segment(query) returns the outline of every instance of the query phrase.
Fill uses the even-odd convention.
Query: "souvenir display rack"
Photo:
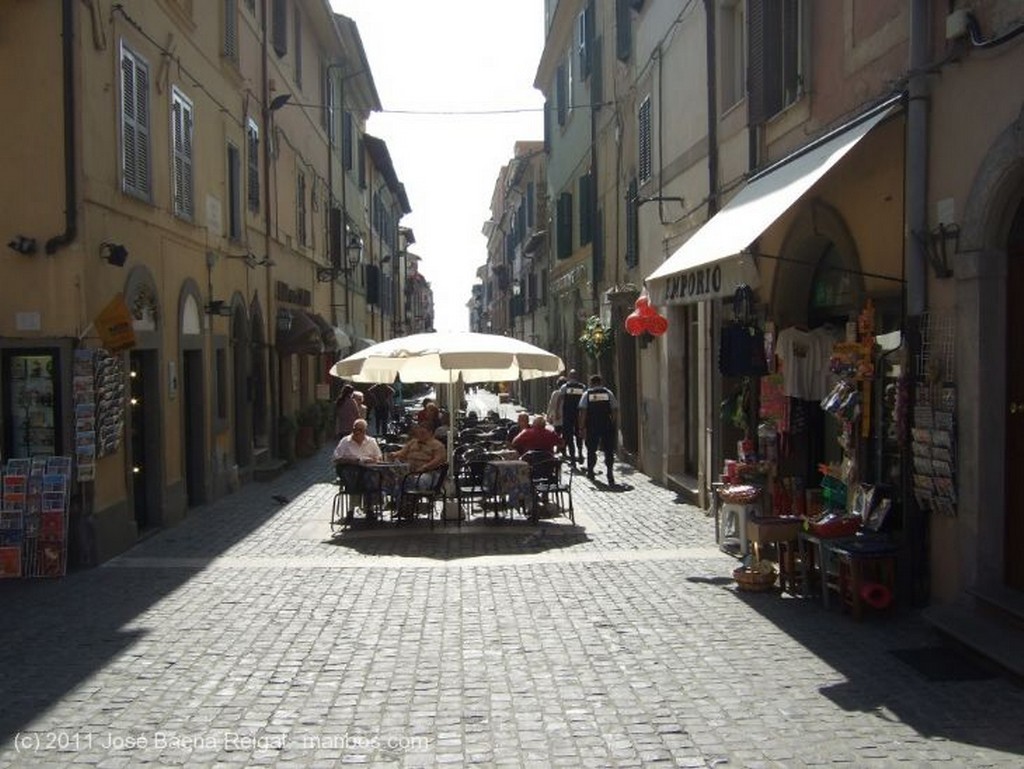
[[[956,389],[953,383],[955,323],[951,315],[927,314],[922,325],[922,341],[916,373],[918,379],[911,431],[913,459],[913,485],[915,497],[920,508],[948,516],[955,516],[957,511],[956,469]]]
[[[0,577],[47,577],[64,576],[67,564],[68,522],[72,458],[61,456],[37,456],[30,459],[11,459],[5,464],[2,480],[2,498],[0,502]]]

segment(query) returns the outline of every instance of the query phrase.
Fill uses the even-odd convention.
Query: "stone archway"
[[[955,286],[958,401],[957,406],[959,456],[973,460],[959,463],[957,544],[960,548],[961,587],[1002,585],[1007,581],[1007,562],[1024,558],[1024,545],[1019,538],[1010,543],[1006,536],[1024,517],[1019,493],[1009,494],[1006,489],[1016,468],[1011,466],[1012,457],[1007,455],[1008,388],[1018,385],[1007,366],[1008,325],[1023,321],[1015,311],[1011,313],[1008,281],[1019,272],[1010,270],[1007,247],[1014,216],[1024,198],[1024,110],[992,143],[973,180],[961,220],[959,246],[953,260]],[[1024,584],[1012,584],[1017,589],[1024,589]]]

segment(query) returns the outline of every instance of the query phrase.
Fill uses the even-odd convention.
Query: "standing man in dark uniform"
[[[616,445],[618,402],[610,389],[602,385],[601,375],[592,375],[589,380],[589,387],[580,399],[578,406],[578,425],[587,449],[587,476],[593,481],[598,448],[603,452],[608,486],[615,486],[613,469]]]
[[[578,432],[578,406],[581,398],[586,391],[586,386],[578,380],[578,372],[574,369],[569,371],[567,381],[561,387],[562,399],[562,436],[565,443],[565,449],[571,462],[582,461],[583,457],[583,442]]]

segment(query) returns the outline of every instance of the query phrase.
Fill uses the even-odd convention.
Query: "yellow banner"
[[[100,312],[94,321],[94,325],[101,340],[101,346],[111,352],[116,352],[134,347],[135,339],[132,315],[125,302],[122,294],[117,294]]]

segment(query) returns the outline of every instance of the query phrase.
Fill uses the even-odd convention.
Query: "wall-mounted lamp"
[[[364,241],[358,233],[349,231],[346,236],[344,251],[344,262],[342,266],[317,269],[317,282],[331,282],[343,274],[347,276],[361,261],[364,247]]]
[[[207,314],[227,317],[232,315],[232,309],[228,303],[222,300],[211,300],[206,306],[205,310]]]
[[[939,223],[936,228],[927,233],[914,232],[921,243],[935,272],[936,278],[949,278],[954,274],[949,261],[950,256],[956,253],[959,247],[960,225]],[[946,245],[951,242],[951,246]]]
[[[8,247],[20,254],[27,255],[31,255],[35,253],[37,249],[37,244],[35,239],[20,235],[16,235],[12,240],[7,243]]]
[[[291,93],[283,93],[274,97],[271,101],[268,108],[269,112],[274,112],[280,109],[287,104],[291,97]]]
[[[112,266],[123,267],[129,254],[127,249],[124,245],[105,241],[100,243],[100,257]]]
[[[293,321],[291,312],[287,309],[282,308],[277,311],[276,320],[276,324],[278,332],[287,333],[291,329]]]

